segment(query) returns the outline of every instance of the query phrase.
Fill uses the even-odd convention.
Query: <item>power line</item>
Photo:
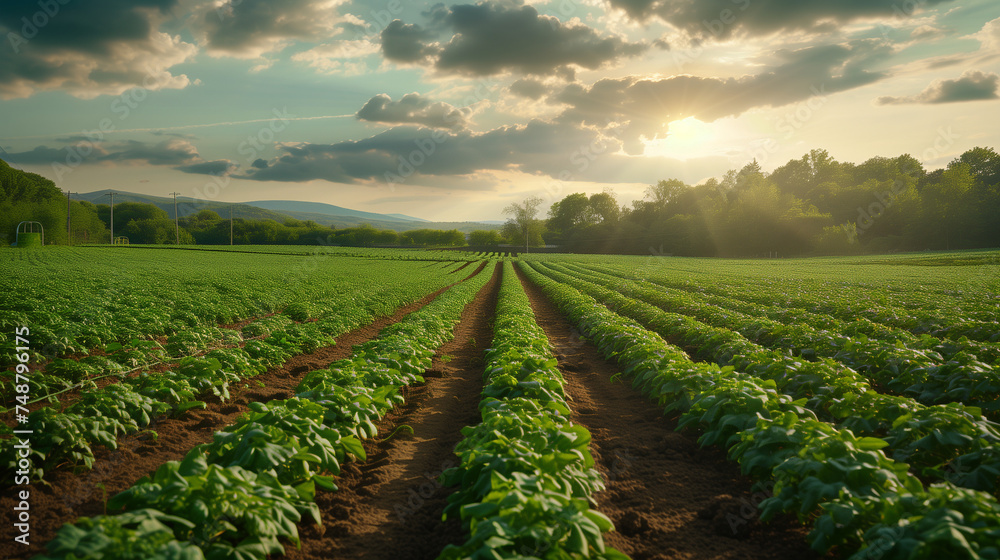
[[[174,197],[175,222],[176,244],[179,245],[179,221],[177,203],[177,196],[181,193],[173,192],[168,194]]]
[[[114,209],[114,197],[116,193],[114,191],[110,191],[102,196],[110,196],[111,201],[110,210],[110,224],[111,240],[111,244],[114,245],[114,215],[113,217]]]

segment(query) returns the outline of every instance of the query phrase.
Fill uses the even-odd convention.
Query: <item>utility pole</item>
[[[169,194],[174,197],[175,224],[176,244],[179,245],[179,221],[177,205],[177,196],[181,193],[173,192]]]
[[[68,245],[72,245],[71,230],[71,194],[80,194],[78,193],[72,193],[68,190],[66,191],[67,197],[67,231]]]
[[[110,196],[111,202],[110,224],[111,236],[111,244],[114,245],[114,220],[113,216],[114,204],[114,197],[116,193],[114,191],[110,191],[104,196]]]
[[[232,247],[233,243],[233,208],[231,204],[229,208],[230,220],[230,244]]]

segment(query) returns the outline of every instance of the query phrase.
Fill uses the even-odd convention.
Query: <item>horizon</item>
[[[318,0],[207,2],[195,0],[53,0],[10,2],[0,8],[0,111],[6,118],[0,137],[0,160],[53,180],[63,191],[92,192],[111,189],[158,197],[179,196],[231,203],[280,200],[324,203],[365,212],[407,215],[430,221],[503,221],[502,208],[531,196],[543,197],[546,206],[573,192],[597,193],[609,189],[623,206],[642,197],[647,186],[672,177],[694,185],[756,160],[766,172],[818,148],[840,161],[860,163],[872,157],[911,154],[929,170],[941,167],[973,146],[1000,146],[1000,37],[1000,5],[984,0],[881,0],[850,7],[818,2],[653,0],[493,0],[471,4],[402,3],[398,0]]]

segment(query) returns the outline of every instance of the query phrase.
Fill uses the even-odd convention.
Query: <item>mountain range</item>
[[[300,201],[274,200],[237,203],[204,200],[178,196],[176,200],[179,217],[185,217],[207,209],[215,212],[224,218],[230,218],[230,210],[234,218],[254,220],[273,220],[282,223],[289,218],[303,221],[310,220],[325,226],[340,228],[355,227],[366,224],[376,228],[403,231],[418,229],[455,229],[467,233],[474,230],[485,230],[498,229],[500,222],[493,221],[475,222],[435,222],[402,214],[384,214],[361,211],[324,203]],[[131,202],[152,204],[166,211],[170,217],[174,217],[174,199],[170,198],[119,191],[114,191],[114,203]],[[96,204],[110,204],[109,189],[89,193],[75,194],[73,200],[84,200]]]

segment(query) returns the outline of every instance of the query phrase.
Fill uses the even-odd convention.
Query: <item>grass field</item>
[[[131,246],[0,250],[0,395],[5,409],[0,442],[0,502],[10,534],[0,545],[3,558],[317,559],[322,558],[1000,558],[1000,251],[759,260],[542,254],[292,247],[151,248]]]

